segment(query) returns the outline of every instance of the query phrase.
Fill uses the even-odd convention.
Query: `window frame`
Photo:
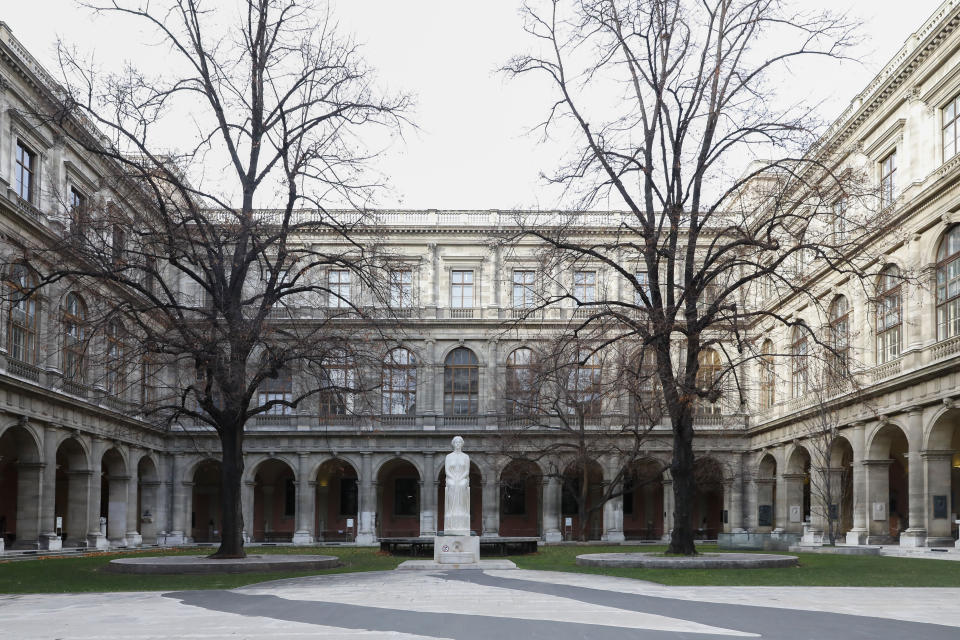
[[[518,309],[529,309],[535,307],[535,288],[536,270],[530,269],[514,269],[512,273],[512,307]]]
[[[353,394],[349,391],[355,383],[356,370],[354,361],[349,354],[344,353],[325,358],[321,368],[321,379],[327,388],[325,391],[322,386],[318,392],[318,408],[320,420],[349,415],[353,408]]]
[[[32,205],[36,206],[37,167],[39,155],[32,146],[17,136],[14,148],[14,191],[19,198]],[[24,184],[24,175],[27,179],[25,187],[27,195],[23,194]],[[23,155],[29,159],[26,165],[22,160]]]
[[[474,416],[479,414],[479,359],[473,351],[465,347],[457,347],[450,352],[444,360],[443,403],[444,416],[461,416],[470,415]],[[469,361],[465,363],[456,362],[457,354],[469,353]],[[466,395],[466,403],[467,411],[457,411],[458,403],[463,402],[462,397]],[[458,391],[458,378],[461,382],[465,379],[467,391]]]
[[[275,378],[266,378],[261,382],[257,391],[257,405],[262,406],[273,400],[292,402],[293,396],[293,375],[288,369],[281,369]],[[282,404],[272,405],[263,415],[282,416],[293,415],[293,407]]]
[[[333,309],[347,309],[352,308],[352,275],[349,269],[327,269],[327,307]]]
[[[472,309],[476,307],[475,288],[475,271],[472,269],[458,269],[450,269],[450,307],[456,309]],[[469,292],[469,304],[465,304],[468,300],[466,293]]]
[[[513,416],[523,416],[538,413],[537,393],[533,383],[533,378],[535,358],[533,350],[528,347],[522,346],[514,349],[508,354],[505,365],[505,390],[504,397],[506,414]],[[526,354],[526,361],[518,361],[518,356],[521,352]],[[527,379],[527,385],[522,384],[523,379]]]
[[[413,307],[413,273],[412,269],[407,268],[391,269],[388,274],[389,284],[389,298],[390,308],[397,309],[404,309]]]
[[[81,296],[75,292],[70,291],[65,298],[61,318],[61,333],[63,340],[62,350],[63,356],[63,375],[65,379],[80,383],[84,382],[85,359],[86,307],[85,303]],[[76,301],[76,311],[71,311],[71,300]]]
[[[794,327],[791,339],[791,380],[792,398],[798,398],[804,396],[810,389],[809,375],[810,371],[808,358],[810,354],[808,333],[800,327]]]
[[[14,264],[8,272],[6,280],[6,285],[10,292],[10,303],[7,316],[7,356],[19,362],[36,366],[39,352],[40,307],[38,293],[34,291],[28,295],[21,297],[16,295],[37,286],[29,267],[23,264]],[[19,322],[16,312],[19,308],[24,320]],[[23,337],[18,344],[15,337],[18,333]],[[19,358],[17,352],[21,352]],[[15,281],[16,276],[19,280]]]
[[[849,371],[851,342],[850,337],[850,329],[852,317],[852,309],[846,296],[841,294],[834,297],[828,310],[828,322],[830,346],[836,353],[830,353],[830,375],[834,378],[834,382],[839,382]]]
[[[573,290],[575,302],[579,305],[596,303],[597,299],[597,270],[584,269],[574,271],[573,278]]]
[[[703,390],[711,389],[718,384],[719,378],[723,371],[723,365],[720,354],[715,349],[707,348],[700,351],[698,359],[698,368],[696,377],[697,387]],[[718,416],[722,414],[722,409],[720,399],[709,403],[706,398],[698,396],[695,403],[695,415],[702,416]],[[708,357],[711,361],[707,362]]]
[[[960,225],[954,225],[944,233],[938,247],[935,274],[936,282],[935,291],[937,338],[940,341],[960,335]],[[950,252],[950,243],[956,243],[954,250]],[[951,285],[955,290],[951,296]]]
[[[106,393],[116,396],[122,395],[126,384],[126,372],[127,344],[124,338],[125,334],[123,325],[118,321],[114,320],[107,324],[105,334],[105,354],[107,358],[104,385]]]
[[[396,347],[388,352],[384,358],[382,372],[381,403],[381,410],[383,415],[412,415],[416,414],[417,366],[415,353],[405,347]],[[405,354],[399,361],[395,356],[399,353]],[[392,409],[402,405],[403,411],[396,411]],[[396,375],[401,371],[403,375]]]
[[[898,168],[897,157],[897,149],[893,149],[882,157],[879,162],[880,174],[880,194],[881,208],[885,208],[891,205],[895,201],[896,195],[896,176]]]
[[[945,103],[940,109],[941,119],[941,136],[942,162],[945,163],[960,154],[960,94],[957,94]],[[948,133],[948,129],[952,129],[952,139],[950,143],[952,147],[952,152],[948,153],[947,137]],[[948,115],[948,109],[953,111],[952,116]]]
[[[772,343],[769,339],[764,341],[761,347],[760,362],[760,373],[759,390],[760,394],[759,403],[759,407],[762,411],[774,407],[776,396],[776,390],[775,365],[772,357],[773,353],[773,347]]]
[[[876,304],[876,312],[875,323],[877,364],[881,365],[899,358],[902,348],[902,289],[900,280],[896,280],[892,286],[887,286],[892,279],[899,278],[899,269],[894,265],[888,265],[881,271]],[[887,322],[893,307],[889,301],[895,301],[895,322]]]

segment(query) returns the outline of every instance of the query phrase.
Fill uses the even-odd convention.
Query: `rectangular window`
[[[596,300],[596,271],[576,271],[574,275],[574,297],[580,304],[587,303],[594,303]]]
[[[340,478],[340,497],[339,516],[355,517],[358,512],[358,487],[356,478]]]
[[[637,289],[635,289],[635,305],[639,307],[644,306],[643,297],[640,292],[646,295],[648,300],[650,299],[650,289],[648,273],[644,271],[639,271],[635,273],[635,277],[637,284]]]
[[[881,179],[880,183],[881,189],[881,206],[886,207],[893,203],[896,192],[896,173],[897,169],[896,156],[896,152],[892,152],[881,161]]]
[[[531,270],[515,270],[513,273],[513,306],[516,308],[530,308],[534,306],[534,287],[535,271]]]
[[[451,273],[451,308],[474,308],[474,272],[471,270],[453,270]]]
[[[847,218],[847,202],[846,198],[840,197],[832,204],[833,222],[833,227],[834,241],[838,242],[846,240],[848,231]]]
[[[389,275],[390,295],[390,304],[391,308],[400,309],[412,306],[412,271],[405,269],[391,271]]]
[[[333,308],[348,308],[351,306],[350,271],[343,269],[332,269],[328,271],[328,307]]]
[[[942,130],[943,150],[943,161],[945,162],[955,156],[960,149],[960,95],[958,95],[947,104],[943,110],[943,126]]]
[[[32,204],[35,204],[35,195],[34,191],[35,175],[36,154],[23,143],[18,140],[16,146],[15,171],[15,191],[20,198]]]
[[[419,514],[418,503],[419,484],[417,478],[395,478],[394,507],[394,514],[398,516],[415,516]]]
[[[87,200],[86,196],[79,190],[75,186],[71,186],[69,196],[69,204],[68,202],[70,217],[71,231],[75,233],[79,232],[84,226],[86,216]]]

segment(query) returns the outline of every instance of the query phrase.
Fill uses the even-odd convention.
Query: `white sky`
[[[365,58],[377,69],[382,81],[390,88],[414,93],[418,104],[413,118],[420,129],[407,131],[405,139],[392,146],[380,160],[379,170],[389,177],[391,189],[377,201],[383,207],[455,209],[500,209],[556,206],[555,192],[546,190],[538,175],[555,167],[559,148],[538,144],[538,135],[525,133],[541,119],[550,100],[540,86],[524,80],[508,80],[495,71],[513,54],[523,51],[527,43],[517,11],[520,0],[332,0],[342,25],[365,44]],[[830,66],[830,72],[783,78],[802,94],[825,98],[824,118],[836,116],[942,2],[937,0],[794,0],[806,7],[825,6],[837,11],[847,10],[864,24],[865,45],[859,53],[864,62]],[[157,51],[143,46],[128,21],[122,24],[102,18],[96,19],[72,0],[34,0],[27,2],[5,2],[1,16],[21,42],[49,69],[54,69],[54,46],[57,36],[85,51],[94,50],[99,59],[121,58],[136,61]]]

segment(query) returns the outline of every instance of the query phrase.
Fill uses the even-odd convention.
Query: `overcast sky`
[[[550,98],[526,82],[506,79],[495,71],[513,54],[524,50],[526,42],[517,11],[519,0],[333,0],[333,5],[342,25],[364,43],[366,57],[390,88],[415,93],[417,106],[414,118],[420,130],[410,131],[381,158],[379,169],[390,178],[391,190],[379,198],[380,207],[456,209],[499,209],[555,206],[555,194],[545,189],[538,174],[556,165],[557,148],[538,144],[538,137],[526,132],[541,119]],[[865,23],[864,32],[868,39],[858,56],[865,62],[838,65],[828,74],[817,74],[816,85],[809,86],[810,94],[830,97],[823,107],[825,119],[837,115],[943,0],[796,0],[806,7],[821,5],[848,12]],[[53,69],[54,44],[58,36],[84,50],[95,50],[98,58],[136,58],[145,51],[137,32],[106,19],[96,19],[72,0],[34,0],[27,2],[5,2],[0,18],[9,24],[16,37],[47,67]],[[802,79],[785,77],[783,82],[795,84]]]

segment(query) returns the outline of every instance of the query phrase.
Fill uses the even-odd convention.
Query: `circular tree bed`
[[[798,565],[798,557],[788,555],[733,553],[707,553],[694,556],[670,556],[653,553],[596,553],[576,556],[576,564],[582,566],[613,568],[697,569],[735,569],[792,567]]]
[[[180,555],[136,557],[113,559],[107,566],[107,570],[115,573],[138,574],[198,574],[307,571],[333,568],[339,565],[339,560],[336,556],[316,555],[301,555],[269,554],[267,555],[250,555],[244,558],[234,559],[212,559],[206,556]]]

